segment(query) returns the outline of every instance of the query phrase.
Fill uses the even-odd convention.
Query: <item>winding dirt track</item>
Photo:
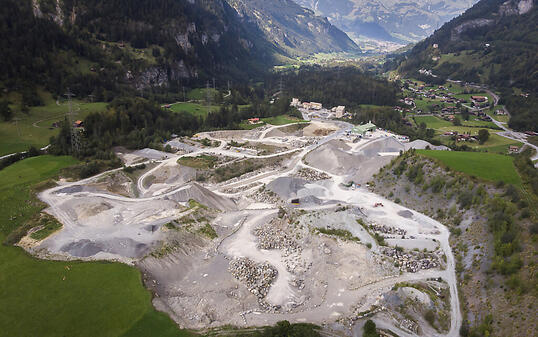
[[[447,335],[439,334],[432,335],[438,337],[443,336],[458,337],[462,320],[457,289],[457,280],[455,274],[455,261],[449,243],[449,232],[447,228],[438,222],[423,216],[441,232],[435,235],[422,234],[422,238],[434,238],[439,241],[441,247],[447,258],[447,270],[423,270],[416,273],[405,273],[399,276],[385,279],[354,290],[353,299],[371,292],[375,289],[388,289],[398,282],[422,280],[430,278],[442,277],[449,285],[451,298],[450,302],[451,308],[451,326]],[[270,158],[297,152],[286,169],[269,172],[245,179],[229,185],[229,187],[234,187],[246,185],[259,181],[267,182],[278,177],[285,176],[291,171],[305,166],[302,162],[303,157],[311,151],[328,142],[341,136],[352,127],[348,123],[340,123],[341,129],[311,145],[302,149],[296,149],[276,154],[265,156],[256,156],[241,154],[223,149],[225,142],[221,140],[221,146],[216,149],[204,149],[184,156],[193,156],[204,153],[208,153],[233,157],[262,158]],[[84,180],[59,186],[41,193],[39,197],[50,205],[50,211],[63,222],[70,222],[69,217],[60,210],[53,202],[52,193],[56,193],[62,189],[91,182],[103,175],[121,169],[115,169]],[[85,192],[73,193],[83,196],[92,196],[126,202],[138,202],[161,199],[169,195],[190,187],[190,185],[184,185],[154,196],[141,198],[131,198],[103,193],[91,192]],[[169,159],[161,161],[159,165],[142,175],[136,182],[142,196],[147,191],[143,183],[146,178],[164,165],[177,161],[182,156],[175,156]],[[376,323],[381,327],[388,328],[395,331],[402,336],[417,336],[412,333],[404,331],[393,325],[393,322],[376,319]],[[359,189],[353,192],[366,200],[379,200],[387,205],[392,203],[368,191]],[[308,312],[292,314],[298,318],[323,315],[326,308],[321,306]],[[337,181],[341,180],[341,177],[325,172]],[[237,233],[226,239],[232,242]],[[231,251],[241,248],[233,245]],[[350,301],[345,304],[350,306],[354,303]],[[364,204],[355,204],[355,206],[364,206]],[[282,318],[291,318],[289,314]],[[256,257],[255,252],[250,252]]]

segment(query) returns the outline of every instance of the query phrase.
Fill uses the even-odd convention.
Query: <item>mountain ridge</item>
[[[517,130],[538,129],[538,115],[534,112],[538,102],[538,32],[535,27],[538,20],[538,8],[533,0],[482,0],[458,17],[445,24],[431,36],[417,44],[408,54],[402,56],[398,69],[399,73],[407,77],[422,76],[424,80],[443,81],[448,78],[468,82],[481,83],[493,87],[502,92],[501,104],[506,105],[511,115],[509,126]],[[430,73],[437,77],[420,74],[420,70]]]
[[[263,31],[269,41],[273,42],[274,46],[283,53],[290,56],[301,56],[321,52],[341,52],[358,51],[357,45],[343,32],[330,23],[326,18],[315,15],[314,11],[300,6],[292,0],[275,0],[271,1],[255,0],[227,0],[231,5],[245,21],[254,23]]]
[[[445,22],[451,19],[471,6],[477,0],[409,0],[404,2],[389,0],[296,0],[300,5],[310,8],[320,15],[328,16],[329,21],[353,37],[357,43],[365,38],[395,43],[401,45],[416,42],[428,36]]]
[[[0,28],[1,47],[0,84],[10,90],[19,87],[44,86],[46,90],[56,94],[63,94],[67,86],[77,93],[107,100],[110,92],[140,91],[167,88],[178,91],[184,85],[205,85],[206,81],[215,78],[222,81],[248,81],[258,78],[281,60],[280,56],[293,57],[312,53],[356,49],[354,43],[326,20],[288,0],[280,1],[283,13],[291,9],[294,14],[277,16],[273,13],[265,15],[273,21],[280,20],[273,34],[263,30],[266,26],[245,17],[245,13],[232,8],[227,0],[142,0],[136,1],[104,0],[3,0],[6,10],[0,16],[4,25]]]

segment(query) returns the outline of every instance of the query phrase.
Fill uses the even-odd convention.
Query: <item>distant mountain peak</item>
[[[290,0],[227,0],[242,18],[256,24],[265,35],[268,40],[282,53],[289,56],[301,56],[321,52],[340,52],[357,51],[358,47],[346,34],[331,24],[326,17],[317,16],[313,10],[302,7]]]
[[[478,0],[408,0],[404,1],[388,0],[296,0],[300,5],[310,8],[320,15],[328,16],[330,22],[350,35],[357,42],[370,39],[400,44],[400,45],[418,41],[428,36],[443,24],[472,6]]]

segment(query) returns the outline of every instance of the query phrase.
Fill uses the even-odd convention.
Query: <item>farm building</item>
[[[517,146],[509,146],[509,152],[512,153],[518,153],[520,148]]]
[[[471,99],[476,102],[483,103],[481,102],[485,102],[489,99],[487,97],[483,96],[471,96]]]

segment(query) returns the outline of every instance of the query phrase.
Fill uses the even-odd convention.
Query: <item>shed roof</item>
[[[376,125],[370,122],[368,123],[354,127],[353,130],[354,132],[363,133],[367,131],[369,131],[376,128]]]

